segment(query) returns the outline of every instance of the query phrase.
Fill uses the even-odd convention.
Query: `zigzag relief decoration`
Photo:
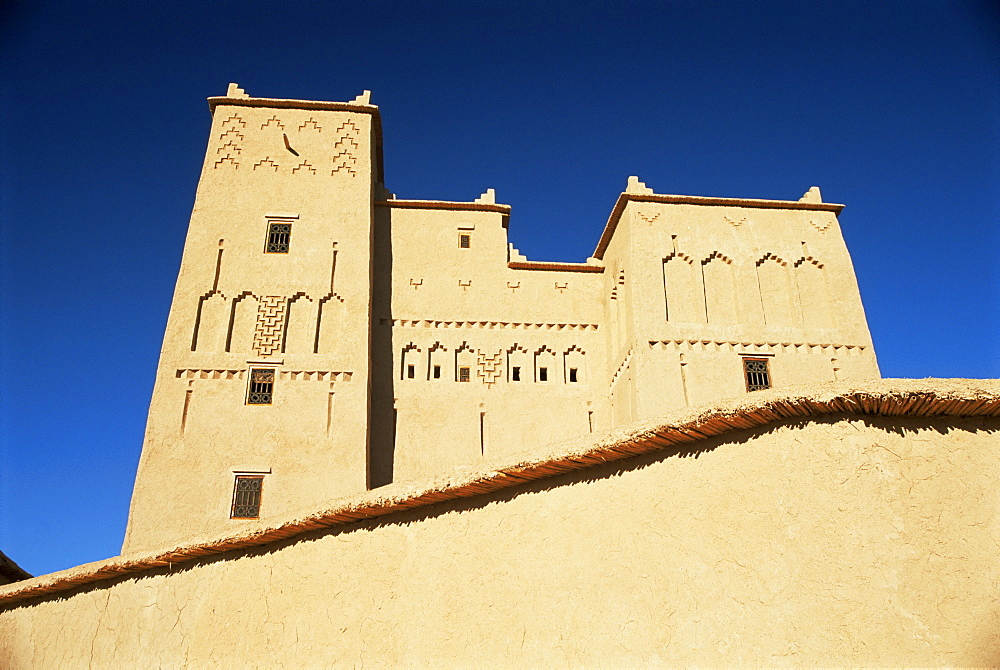
[[[652,224],[660,217],[660,213],[653,214],[651,216],[641,211],[637,212],[640,219],[644,221],[648,224]]]
[[[758,353],[821,353],[827,355],[831,353],[854,355],[865,353],[866,345],[833,344],[829,343],[757,343],[733,341],[707,340],[667,340],[657,341],[653,340],[648,342],[651,349],[676,349],[710,351],[736,351]]]
[[[304,130],[309,131],[321,132],[323,127],[319,125],[314,118],[310,117],[308,120],[303,123],[298,127],[298,131],[301,132]]]
[[[488,321],[440,321],[432,320],[380,319],[380,325],[390,325],[394,327],[404,327],[413,328],[417,327],[436,328],[476,328],[499,329],[548,330],[564,330],[595,331],[599,328],[598,324],[556,323],[535,323]]]
[[[280,349],[284,331],[285,314],[288,302],[284,296],[265,296],[260,298],[257,319],[253,341],[253,348],[255,352],[263,356],[270,356]]]
[[[284,130],[285,126],[281,122],[276,115],[270,118],[264,123],[261,126],[261,131],[269,127],[274,127],[279,130]]]
[[[487,386],[491,386],[497,381],[501,374],[503,353],[502,350],[492,355],[488,355],[482,352],[477,352],[477,374]]]
[[[351,381],[353,373],[349,372],[325,371],[298,371],[294,370],[290,371],[279,370],[279,379],[289,379],[295,381],[343,381],[347,382]]]
[[[266,157],[254,165],[253,169],[256,170],[259,168],[273,168],[273,172],[277,172],[279,168],[279,165],[271,160],[270,157]]]
[[[194,369],[177,369],[174,377],[180,379],[193,379],[197,378],[204,379],[244,379],[245,375],[245,370]]]
[[[230,165],[234,168],[238,168],[239,164],[238,158],[242,150],[241,144],[246,137],[239,130],[247,124],[237,116],[234,115],[222,123],[224,129],[229,123],[230,127],[219,135],[219,146],[215,153],[221,157],[214,163],[214,168],[217,169],[221,166]]]
[[[815,229],[821,233],[824,233],[830,228],[831,224],[830,222],[820,224],[810,219],[809,222]]]
[[[739,227],[748,223],[748,218],[744,217],[738,220],[723,216],[724,220],[729,224],[735,228],[739,228]]]
[[[337,129],[339,137],[334,146],[333,168],[330,175],[345,172],[352,176],[356,176],[355,166],[357,162],[355,154],[359,147],[357,140],[359,130],[352,120],[348,120]]]
[[[278,370],[279,379],[289,379],[295,381],[351,381],[353,372],[327,371],[318,371]],[[234,370],[204,369],[177,369],[175,375],[176,379],[220,379],[229,380],[236,379],[241,380],[246,378],[246,369]]]

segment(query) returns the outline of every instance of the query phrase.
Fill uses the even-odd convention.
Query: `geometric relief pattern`
[[[499,351],[489,356],[481,351],[477,353],[477,375],[482,378],[484,383],[488,386],[492,386],[497,380],[501,374],[502,370],[502,356],[503,352]]]
[[[330,174],[334,174],[344,171],[355,177],[356,174],[355,167],[357,162],[356,155],[359,145],[357,141],[359,130],[352,121],[348,120],[337,129],[339,137],[334,146],[333,168]]]
[[[805,354],[821,354],[825,356],[846,356],[864,354],[867,349],[867,345],[858,345],[835,343],[775,342],[753,342],[729,340],[678,340],[650,340],[648,344],[651,349],[667,349],[693,351],[736,352],[742,354],[786,354],[790,353]]]
[[[495,321],[445,321],[422,319],[380,319],[380,325],[389,325],[396,327],[416,328],[420,327],[429,328],[459,328],[500,329],[549,330],[554,330],[558,331],[567,330],[595,331],[599,329],[598,324],[556,323],[534,323]]]
[[[281,348],[284,331],[284,319],[288,301],[282,296],[264,296],[260,300],[253,340],[253,347],[255,352],[264,356],[270,356]]]
[[[219,157],[213,168],[228,165],[238,169],[239,163],[239,157],[242,151],[242,143],[245,137],[242,131],[246,124],[238,115],[234,114],[223,122],[222,127],[223,131],[219,138],[219,146],[216,152]]]

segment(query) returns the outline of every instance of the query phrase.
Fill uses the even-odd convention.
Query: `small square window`
[[[538,373],[539,381],[544,382],[548,380],[547,367],[540,367]]]
[[[743,361],[747,392],[767,389],[771,387],[768,360],[764,359],[744,358]]]
[[[470,382],[470,367],[459,367],[459,377],[458,382]]]
[[[512,381],[520,381],[520,367],[515,366],[512,367],[511,376]]]
[[[578,382],[578,372],[577,368],[569,368],[569,382],[574,383]]]
[[[252,368],[250,372],[250,379],[247,397],[246,404],[251,405],[268,405],[272,404],[275,373],[275,369],[266,369]]]
[[[258,475],[252,476],[237,475],[235,479],[231,517],[235,519],[259,519],[263,477]]]
[[[411,364],[407,366],[407,378],[410,379],[414,379],[415,375],[415,366]]]
[[[292,223],[282,223],[270,222],[268,228],[268,234],[265,249],[265,253],[288,253],[289,251],[291,229]]]
[[[459,248],[466,249],[470,248],[471,242],[471,236],[467,234],[459,234]]]
[[[441,377],[441,366],[439,365],[434,365],[433,368],[433,378],[436,379],[440,379]]]

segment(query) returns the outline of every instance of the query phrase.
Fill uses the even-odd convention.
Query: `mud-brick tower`
[[[161,353],[123,551],[149,549],[231,530],[241,517],[257,517],[262,499],[267,501],[268,514],[280,515],[321,500],[365,489],[368,438],[373,190],[381,178],[380,118],[367,93],[348,103],[251,98],[233,83],[224,97],[209,98],[212,127]]]

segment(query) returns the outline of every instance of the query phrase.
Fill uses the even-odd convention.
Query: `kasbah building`
[[[512,211],[489,190],[471,202],[398,199],[384,187],[381,120],[367,93],[348,103],[252,98],[233,83],[225,96],[210,98],[211,132],[162,349],[121,556],[0,586],[0,667],[616,667],[698,665],[1000,666],[999,383],[991,380],[881,380],[853,268],[837,219],[843,205],[824,203],[817,187],[790,201],[662,195],[630,176],[589,259],[579,264],[528,260],[506,241]]]

